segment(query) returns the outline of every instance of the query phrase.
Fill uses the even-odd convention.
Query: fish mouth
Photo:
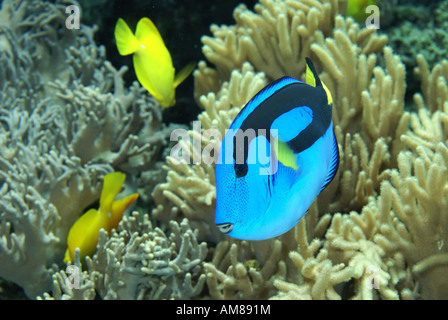
[[[229,233],[233,230],[234,226],[234,224],[232,223],[220,223],[222,224],[217,224],[217,226],[220,232],[224,234],[228,234]]]

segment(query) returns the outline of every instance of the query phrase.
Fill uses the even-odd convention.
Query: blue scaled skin
[[[307,58],[306,83],[289,77],[282,78],[268,85],[250,100],[233,121],[222,142],[215,173],[217,189],[216,214],[215,222],[220,231],[234,238],[248,240],[264,240],[278,236],[293,228],[306,213],[314,200],[319,194],[333,179],[337,171],[339,163],[338,146],[333,129],[332,110],[332,98],[328,89],[320,80],[311,60]]]

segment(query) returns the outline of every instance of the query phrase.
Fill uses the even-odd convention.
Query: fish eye
[[[223,224],[218,224],[217,226],[221,233],[222,232],[224,234],[230,233],[233,230],[234,224],[230,223],[221,223]]]
[[[246,175],[248,171],[248,167],[246,163],[242,164],[235,164],[234,169],[235,173],[237,177],[237,178],[242,177]]]

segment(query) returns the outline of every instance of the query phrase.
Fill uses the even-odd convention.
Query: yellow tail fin
[[[129,27],[123,19],[119,18],[116,24],[114,33],[116,41],[117,48],[121,56],[122,55],[128,55],[136,52],[139,47],[139,42],[132,32]]]

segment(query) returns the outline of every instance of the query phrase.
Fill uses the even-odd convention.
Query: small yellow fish
[[[136,75],[139,82],[143,86],[154,96],[163,107],[169,107],[175,105],[175,88],[192,72],[196,65],[193,63],[189,64],[185,67],[175,76],[175,71],[170,54],[164,43],[163,39],[152,21],[148,18],[141,18],[137,24],[135,36],[132,32],[124,20],[119,18],[116,24],[114,33],[118,50],[121,55],[126,55],[133,54],[133,62]]]
[[[114,200],[119,192],[125,180],[125,174],[120,172],[108,173],[104,178],[103,187],[100,198],[99,210],[94,209],[90,209],[79,218],[70,229],[67,240],[68,247],[65,255],[64,262],[74,261],[74,254],[75,248],[80,248],[80,258],[82,259],[86,256],[90,256],[95,253],[99,235],[99,230],[103,229],[108,232],[117,227],[118,223],[122,218],[124,211],[138,198],[138,194],[136,193],[119,200]]]
[[[366,12],[366,8],[371,5],[377,5],[377,1],[375,0],[347,0],[346,3],[346,16],[352,17],[356,21],[359,23],[365,22],[369,14],[367,13]]]

